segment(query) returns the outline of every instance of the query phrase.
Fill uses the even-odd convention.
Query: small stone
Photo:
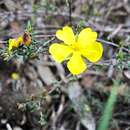
[[[24,130],[21,128],[22,127],[16,126],[12,129],[15,130]]]
[[[1,119],[1,124],[6,124],[7,120],[8,119]]]

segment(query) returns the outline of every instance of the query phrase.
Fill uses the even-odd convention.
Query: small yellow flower
[[[56,37],[62,41],[63,41],[61,44],[55,43],[50,46],[49,51],[55,61],[59,63],[63,62],[65,60],[70,60],[67,62],[67,66],[70,72],[74,75],[80,74],[86,70],[87,66],[84,61],[84,58],[86,58],[90,61],[93,62],[97,62],[102,57],[103,49],[102,45],[101,43],[96,41],[97,37],[97,33],[91,30],[93,29],[89,28],[86,28],[81,31],[77,37],[77,35],[75,36],[71,27],[67,26],[64,26],[62,30],[58,30],[56,33]]]
[[[30,32],[24,32],[23,37],[23,43],[27,46],[29,46],[31,42],[31,37],[29,33]]]
[[[19,36],[19,37],[15,39],[13,38],[14,39],[9,39],[9,48],[8,48],[10,52],[13,48],[18,48],[22,43],[23,39],[22,36]]]
[[[20,78],[18,73],[14,72],[11,74],[11,78],[14,80],[19,80],[19,78]]]
[[[31,42],[31,37],[29,33],[28,32],[24,32],[23,36],[19,36],[18,38],[9,39],[9,47],[8,48],[10,52],[13,48],[18,48],[19,46],[23,44],[27,46],[29,46]]]

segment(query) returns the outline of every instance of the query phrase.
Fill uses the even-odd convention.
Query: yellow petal
[[[9,50],[12,50],[14,44],[16,40],[14,39],[9,39]]]
[[[97,37],[97,33],[91,30],[93,29],[90,28],[86,28],[84,29],[79,33],[78,38],[78,43],[81,44],[82,47],[86,46],[86,44],[90,43],[95,42]]]
[[[103,47],[101,43],[99,42],[95,42],[93,43],[87,44],[86,49],[85,47],[82,51],[82,55],[88,59],[89,61],[94,62],[98,62],[96,61],[100,60],[101,56],[102,58],[103,51]]]
[[[69,70],[73,75],[77,75],[83,72],[83,70],[84,72],[87,67],[84,61],[83,60],[83,59],[80,54],[81,53],[75,52],[74,52],[72,56],[69,61],[68,60],[67,66]]]
[[[70,45],[74,43],[75,42],[75,38],[72,28],[68,26],[65,26],[65,28],[64,26],[62,30],[58,30],[56,33],[56,37],[61,40],[65,42],[63,43]]]
[[[72,52],[72,50],[69,46],[62,44],[55,43],[51,45],[49,49],[49,51],[52,56],[54,60],[60,63],[66,59]]]
[[[17,42],[18,47],[23,41],[23,37],[21,36],[19,36],[16,40]]]
[[[12,50],[14,48],[20,47],[19,46],[22,42],[22,37],[20,36],[16,39],[9,39],[9,50]]]

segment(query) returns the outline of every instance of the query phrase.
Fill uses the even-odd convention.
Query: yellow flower
[[[84,61],[84,58],[86,58],[90,61],[92,62],[96,62],[102,57],[103,49],[102,45],[101,43],[96,41],[97,37],[97,33],[91,30],[93,29],[89,28],[86,28],[81,31],[78,36],[75,36],[71,27],[67,26],[66,26],[61,30],[59,30],[56,32],[56,36],[59,40],[64,41],[61,44],[55,43],[50,46],[49,51],[55,61],[59,63],[63,62],[64,60],[68,60],[67,65],[68,68],[70,72],[74,75],[80,74],[86,70],[87,66]]]
[[[22,44],[23,44],[27,46],[29,46],[31,42],[31,37],[28,32],[24,32],[23,36],[19,36],[18,38],[9,39],[9,47],[8,48],[10,52],[13,48],[17,48]]]
[[[18,48],[22,43],[23,39],[22,36],[19,36],[19,37],[15,39],[13,38],[14,39],[9,39],[9,48],[8,48],[10,52],[13,48]]]
[[[14,80],[19,80],[19,78],[20,78],[18,73],[14,72],[11,74],[11,78]]]
[[[29,33],[30,32],[24,32],[23,37],[23,43],[27,46],[29,46],[31,42],[31,37]]]

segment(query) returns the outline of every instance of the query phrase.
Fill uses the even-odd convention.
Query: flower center
[[[74,51],[79,51],[80,49],[79,45],[76,41],[73,45],[72,43],[72,46],[71,46]]]

